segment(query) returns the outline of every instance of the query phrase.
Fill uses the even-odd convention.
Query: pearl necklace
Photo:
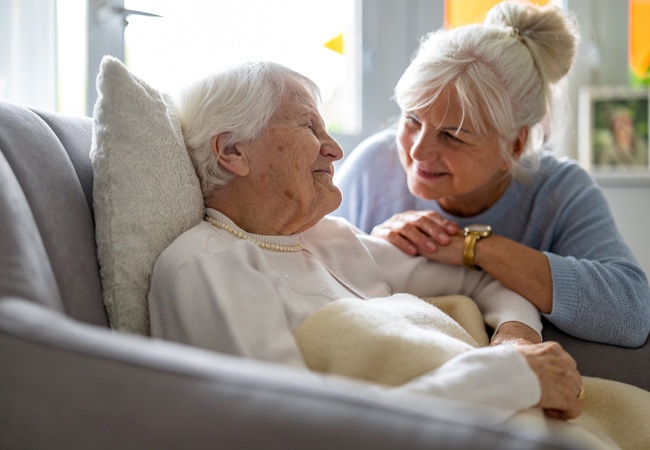
[[[297,252],[303,250],[303,245],[299,243],[295,245],[286,245],[274,244],[261,241],[253,237],[249,234],[234,228],[228,224],[206,215],[205,220],[212,225],[216,227],[224,230],[236,237],[240,239],[248,240],[263,249],[278,252]]]

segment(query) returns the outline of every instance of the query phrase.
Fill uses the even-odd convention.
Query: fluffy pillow
[[[91,158],[94,175],[94,189],[93,194],[96,228],[96,238],[103,288],[104,300],[111,326],[117,330],[146,335],[149,331],[147,295],[153,266],[161,251],[179,235],[202,220],[204,207],[198,179],[186,150],[178,118],[172,103],[167,96],[136,77],[117,59],[106,56],[102,61],[97,81],[98,98],[94,112]]]

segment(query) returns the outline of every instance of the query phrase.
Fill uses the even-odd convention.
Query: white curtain
[[[0,0],[0,98],[32,107],[50,110],[56,110],[56,0]]]

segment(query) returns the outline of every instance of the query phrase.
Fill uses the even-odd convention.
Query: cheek
[[[282,154],[277,155],[286,162],[288,170],[297,171],[305,170],[305,167],[310,167],[317,156],[320,146],[316,140],[316,144],[307,136],[297,133],[293,134],[284,141],[280,147],[283,147]]]
[[[398,155],[401,167],[407,172],[408,175],[410,173],[409,168],[413,165],[413,161],[409,154],[402,146],[398,146]]]
[[[396,139],[399,146],[406,150],[410,148],[412,142],[412,138],[404,126],[400,125],[397,130]]]
[[[509,162],[504,157],[500,149],[498,142],[493,142],[480,154],[480,158],[477,158],[473,164],[479,168],[483,167],[483,170],[487,171],[508,170]]]
[[[500,154],[484,154],[480,156],[472,155],[455,155],[451,156],[446,160],[456,176],[456,180],[466,186],[482,185],[493,178],[498,173],[502,173],[504,164]]]
[[[412,162],[412,158],[410,154],[410,149],[412,145],[412,141],[410,137],[405,133],[401,133],[397,135],[396,141],[398,152],[399,157],[401,164],[405,167],[409,166]]]

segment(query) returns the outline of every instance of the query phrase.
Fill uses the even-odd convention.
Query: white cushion
[[[179,235],[202,220],[204,209],[198,178],[185,147],[178,117],[169,97],[136,77],[117,59],[107,56],[102,61],[97,79],[98,97],[94,112],[91,158],[94,175],[94,189],[93,193],[96,228],[96,237],[103,287],[104,300],[111,326],[117,330],[149,335],[147,296],[153,266],[161,251]]]

